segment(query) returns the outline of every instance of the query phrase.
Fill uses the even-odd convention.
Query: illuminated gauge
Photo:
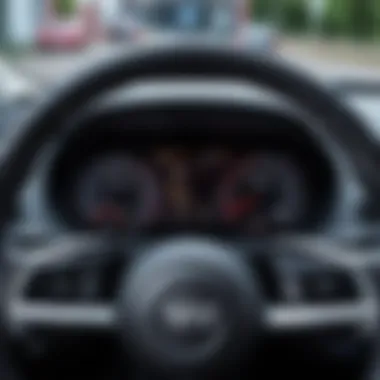
[[[155,219],[159,210],[160,198],[160,192],[154,174],[142,163],[127,156],[121,155],[101,157],[92,163],[80,176],[74,195],[74,202],[80,218],[86,225],[97,226],[136,227],[148,224]]]
[[[301,169],[287,155],[271,153],[260,153],[246,159],[225,178],[219,190],[218,197],[219,210],[224,222],[239,225],[252,222],[258,223],[264,221],[274,226],[292,226],[302,221],[308,211],[308,188],[305,177]]]

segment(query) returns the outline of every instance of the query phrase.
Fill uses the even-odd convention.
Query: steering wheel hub
[[[185,345],[190,348],[197,348],[219,342],[223,341],[228,329],[230,317],[227,304],[219,293],[217,289],[212,289],[212,284],[193,283],[189,281],[188,283],[180,284],[176,284],[158,299],[152,310],[152,323],[162,338],[174,345]]]
[[[260,330],[261,298],[255,278],[237,252],[217,242],[195,238],[183,238],[168,241],[148,248],[139,258],[127,274],[120,300],[121,325],[126,342],[134,347],[132,352],[139,352],[153,364],[173,368],[202,368],[220,364],[228,354],[229,361],[236,352],[242,353],[242,347],[247,342],[252,343],[252,337]]]

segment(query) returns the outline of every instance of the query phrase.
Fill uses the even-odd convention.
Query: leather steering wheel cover
[[[111,90],[117,86],[148,78],[163,78],[181,76],[187,77],[222,78],[236,79],[263,85],[290,98],[323,121],[319,128],[327,128],[326,132],[332,135],[349,152],[361,178],[371,189],[380,191],[380,179],[377,175],[374,142],[359,118],[336,99],[325,89],[310,79],[293,70],[276,60],[219,46],[209,45],[170,45],[151,47],[141,47],[114,57],[91,70],[83,72],[73,81],[66,82],[57,92],[43,103],[30,118],[12,137],[3,151],[0,175],[2,194],[0,202],[0,228],[10,218],[18,191],[31,166],[45,143],[57,133],[62,131],[69,116],[74,115],[90,102],[106,91]]]

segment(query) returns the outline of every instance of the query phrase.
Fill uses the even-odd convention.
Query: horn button
[[[131,349],[131,353],[136,353],[147,362],[153,365],[170,369],[204,369],[222,365],[226,358],[230,361],[235,357],[246,352],[247,345],[252,346],[260,329],[261,311],[261,298],[254,274],[237,252],[221,243],[203,239],[187,238],[172,240],[149,247],[141,254],[126,275],[120,296],[120,324],[125,341]]]

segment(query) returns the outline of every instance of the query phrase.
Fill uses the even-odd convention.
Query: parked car
[[[36,43],[37,41],[37,47],[42,50],[59,49],[77,49],[85,47],[87,45],[89,36],[86,23],[79,19],[69,21],[53,20],[43,25],[38,29]]]

